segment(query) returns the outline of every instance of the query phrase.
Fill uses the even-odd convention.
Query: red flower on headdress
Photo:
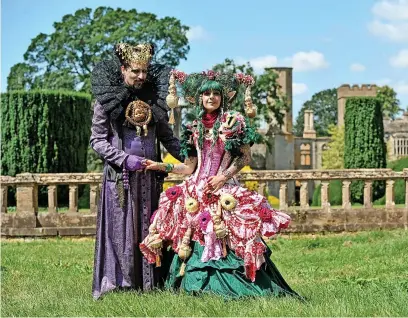
[[[244,74],[240,73],[239,73],[235,75],[236,78],[240,83],[244,77]]]
[[[202,75],[207,77],[210,80],[215,80],[215,77],[219,76],[220,74],[219,72],[215,72],[212,70],[208,70],[207,72],[205,71],[202,72]]]
[[[172,70],[171,74],[172,73],[175,76],[176,80],[182,84],[183,84],[186,79],[187,75],[187,74],[181,71],[176,70]]]
[[[247,85],[253,85],[255,83],[254,78],[250,75],[246,75],[242,73],[239,73],[235,75],[235,76],[239,83],[249,86]]]
[[[170,201],[174,201],[182,194],[182,190],[180,186],[174,186],[168,189],[167,189],[165,193],[167,197]]]
[[[246,75],[244,78],[244,84],[248,85],[252,85],[254,84],[254,80],[252,76],[250,75]]]

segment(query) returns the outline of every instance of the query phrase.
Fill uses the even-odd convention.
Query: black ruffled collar
[[[121,65],[119,60],[114,54],[111,59],[100,61],[94,68],[92,72],[91,81],[92,92],[97,101],[101,104],[105,112],[109,114],[112,120],[119,120],[124,118],[125,109],[129,102],[138,98],[133,90],[127,87],[124,82],[121,71]],[[154,94],[154,100],[147,101],[151,106],[154,119],[156,122],[161,117],[166,116],[169,109],[165,101],[168,91],[168,84],[171,68],[160,64],[151,64],[148,70],[147,81],[151,83],[145,89],[152,89]]]

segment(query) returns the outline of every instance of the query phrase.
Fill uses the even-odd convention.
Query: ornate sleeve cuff
[[[143,168],[142,162],[144,158],[134,155],[130,155],[126,158],[125,162],[125,165],[126,169],[131,171],[140,170]]]

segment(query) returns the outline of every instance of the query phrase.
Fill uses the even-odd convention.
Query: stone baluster
[[[265,195],[266,181],[259,181],[258,186],[258,193],[263,196]]]
[[[78,185],[74,184],[73,185],[69,185],[69,212],[72,213],[77,213],[78,211]]]
[[[280,181],[279,196],[279,208],[280,210],[284,210],[288,209],[288,186],[287,181]]]
[[[17,216],[14,221],[14,227],[21,228],[35,228],[37,221],[36,215],[38,214],[38,185],[32,173],[23,173],[16,176],[17,189],[17,193],[16,197],[17,201],[17,206],[16,208]]]
[[[367,208],[372,208],[373,204],[372,200],[373,198],[372,183],[374,183],[370,180],[365,180],[364,183],[364,207]]]
[[[1,188],[1,213],[7,213],[7,207],[8,191],[8,187],[2,185]]]
[[[94,214],[97,213],[97,207],[99,199],[100,188],[98,184],[91,184],[90,187],[90,213]]]
[[[309,207],[309,203],[308,186],[308,181],[303,180],[301,181],[300,194],[300,207],[304,209]]]
[[[350,195],[350,189],[351,181],[347,180],[343,180],[342,183],[342,208],[345,209],[349,209],[351,208]]]
[[[48,188],[48,212],[51,213],[56,213],[58,204],[57,203],[57,185],[49,185]]]
[[[395,207],[395,192],[394,187],[395,181],[393,180],[387,180],[386,183],[386,208],[391,208]]]
[[[328,209],[330,206],[329,187],[329,181],[322,181],[321,186],[321,205],[323,209]]]

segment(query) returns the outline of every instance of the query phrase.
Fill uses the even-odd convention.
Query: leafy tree
[[[303,135],[304,125],[304,110],[313,110],[314,118],[314,126],[318,137],[324,136],[328,136],[328,130],[330,125],[337,125],[337,116],[338,112],[337,105],[337,88],[332,88],[321,91],[313,95],[312,98],[304,103],[297,117],[296,121],[294,125],[294,134],[300,137]]]
[[[11,67],[10,73],[7,79],[7,90],[26,90],[30,88],[34,80],[34,74],[38,71],[37,67],[30,65],[26,63],[18,63]]]
[[[102,59],[106,58],[113,48],[114,44],[121,42],[135,43],[142,42],[153,42],[157,48],[154,62],[161,62],[171,66],[177,66],[181,58],[185,60],[189,49],[188,41],[186,34],[189,28],[181,24],[178,19],[171,17],[158,18],[153,14],[133,10],[114,9],[107,7],[99,7],[92,12],[92,9],[86,8],[78,10],[73,14],[64,15],[61,22],[53,23],[55,31],[50,34],[41,33],[33,39],[24,56],[25,63],[19,63],[13,67],[8,78],[8,88],[13,90],[20,81],[21,74],[27,75],[27,81],[23,83],[24,88],[79,88],[83,91],[90,91],[90,73],[96,63]]]
[[[254,105],[256,105],[258,115],[255,122],[258,126],[261,119],[269,123],[275,121],[275,124],[280,125],[283,123],[284,115],[282,111],[287,109],[288,105],[287,98],[281,94],[280,90],[281,88],[277,81],[279,75],[271,69],[265,69],[261,75],[256,75],[252,66],[247,62],[246,64],[238,65],[231,59],[226,58],[223,63],[216,64],[213,68],[214,71],[223,72],[244,73],[250,75],[255,78],[255,83],[252,88],[252,98]],[[245,87],[240,86],[235,99],[231,106],[232,109],[242,112],[244,111],[244,99]]]
[[[344,126],[339,127],[339,126],[331,124],[328,128],[328,133],[331,137],[331,141],[328,144],[328,148],[322,152],[322,165],[323,169],[344,169]]]
[[[394,119],[397,114],[401,111],[400,106],[400,102],[398,98],[397,100],[397,94],[394,89],[386,85],[385,86],[379,87],[377,91],[377,97],[380,101],[384,117],[388,117]]]

